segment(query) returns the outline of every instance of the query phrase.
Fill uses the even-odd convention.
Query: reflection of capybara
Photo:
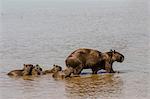
[[[71,99],[75,97],[75,99],[112,99],[110,98],[114,99],[117,98],[115,99],[120,99],[121,97],[121,95],[120,95],[122,91],[123,86],[123,82],[121,78],[119,78],[121,77],[114,74],[106,74],[104,75],[93,75],[89,76],[91,75],[84,77],[86,76],[78,77],[73,77],[70,79],[65,81],[65,86],[66,94],[69,99]]]
[[[69,67],[74,68],[73,73],[78,75],[79,74],[81,73],[82,69],[86,69],[91,68],[94,75],[95,74],[96,74],[98,70],[103,69],[107,71],[105,72],[111,73],[115,72],[114,71],[112,67],[113,62],[117,61],[118,62],[123,62],[124,58],[124,56],[118,52],[110,50],[112,51],[108,52],[102,53],[96,50],[83,48],[79,48],[81,49],[78,49],[71,53],[67,58],[65,62],[66,62],[66,66]]]
[[[9,72],[8,75],[11,76],[22,76],[31,75],[31,72],[33,68],[33,65],[31,64],[24,64],[24,68],[20,70],[14,70]]]
[[[38,75],[42,75],[42,69],[37,63],[37,65],[33,67],[31,74],[37,76]]]

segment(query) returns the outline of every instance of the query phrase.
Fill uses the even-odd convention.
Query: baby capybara
[[[42,75],[43,73],[42,72],[42,68],[37,64],[35,67],[34,65],[31,73],[31,75],[37,76],[38,75]]]
[[[33,68],[33,65],[31,64],[24,64],[24,65],[23,69],[19,70],[13,70],[8,73],[9,76],[22,76],[31,75],[31,72]]]
[[[43,74],[49,74],[53,73],[57,71],[61,71],[62,69],[62,67],[58,65],[56,65],[54,64],[52,69],[47,70],[43,71]]]

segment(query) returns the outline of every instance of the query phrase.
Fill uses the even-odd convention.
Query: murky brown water
[[[2,28],[0,32],[0,99],[60,99],[58,98],[65,99],[150,99],[150,60],[149,51],[150,47],[149,24],[149,0],[60,0],[21,0],[3,0],[1,8],[1,22]],[[42,64],[44,69],[51,68],[53,64],[57,64],[61,65],[65,68],[64,60],[72,51],[80,47],[84,47],[97,49],[102,52],[114,49],[124,54],[126,60],[122,63],[113,63],[114,70],[120,71],[120,73],[112,74],[105,74],[91,75],[91,70],[84,70],[83,73],[88,73],[77,77],[56,80],[51,77],[51,75],[46,75],[38,77],[18,78],[11,78],[6,75],[10,70],[22,68],[23,63]]]

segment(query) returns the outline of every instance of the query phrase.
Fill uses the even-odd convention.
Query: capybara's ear
[[[26,67],[26,64],[23,64],[24,67]]]
[[[111,50],[110,48],[110,52],[113,52],[112,48]]]
[[[116,52],[114,49],[114,54]]]

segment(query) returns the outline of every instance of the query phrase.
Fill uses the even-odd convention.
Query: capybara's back
[[[12,76],[23,76],[23,70],[12,70],[14,71],[10,71],[7,75]]]
[[[102,53],[98,51],[93,49],[81,48],[79,49],[78,49],[71,53],[67,58],[65,62],[66,62],[66,66],[68,67],[72,67],[74,69],[73,72],[74,74],[78,74],[77,75],[81,73],[82,69],[92,68],[91,69],[93,70],[91,71],[96,71],[101,67],[99,67],[100,65],[99,64],[101,63],[102,57],[101,58]]]
[[[81,48],[82,49],[78,49],[76,50],[68,56],[65,62],[66,62],[66,66],[68,67],[72,67],[75,68],[81,64],[82,64],[84,68],[88,68],[88,67],[99,63],[101,59],[100,55],[101,57],[101,52],[98,51],[93,49]]]
[[[33,65],[31,64],[24,64],[23,69],[18,70],[14,70],[10,71],[7,75],[12,76],[20,76],[31,75],[31,72],[33,68]]]

